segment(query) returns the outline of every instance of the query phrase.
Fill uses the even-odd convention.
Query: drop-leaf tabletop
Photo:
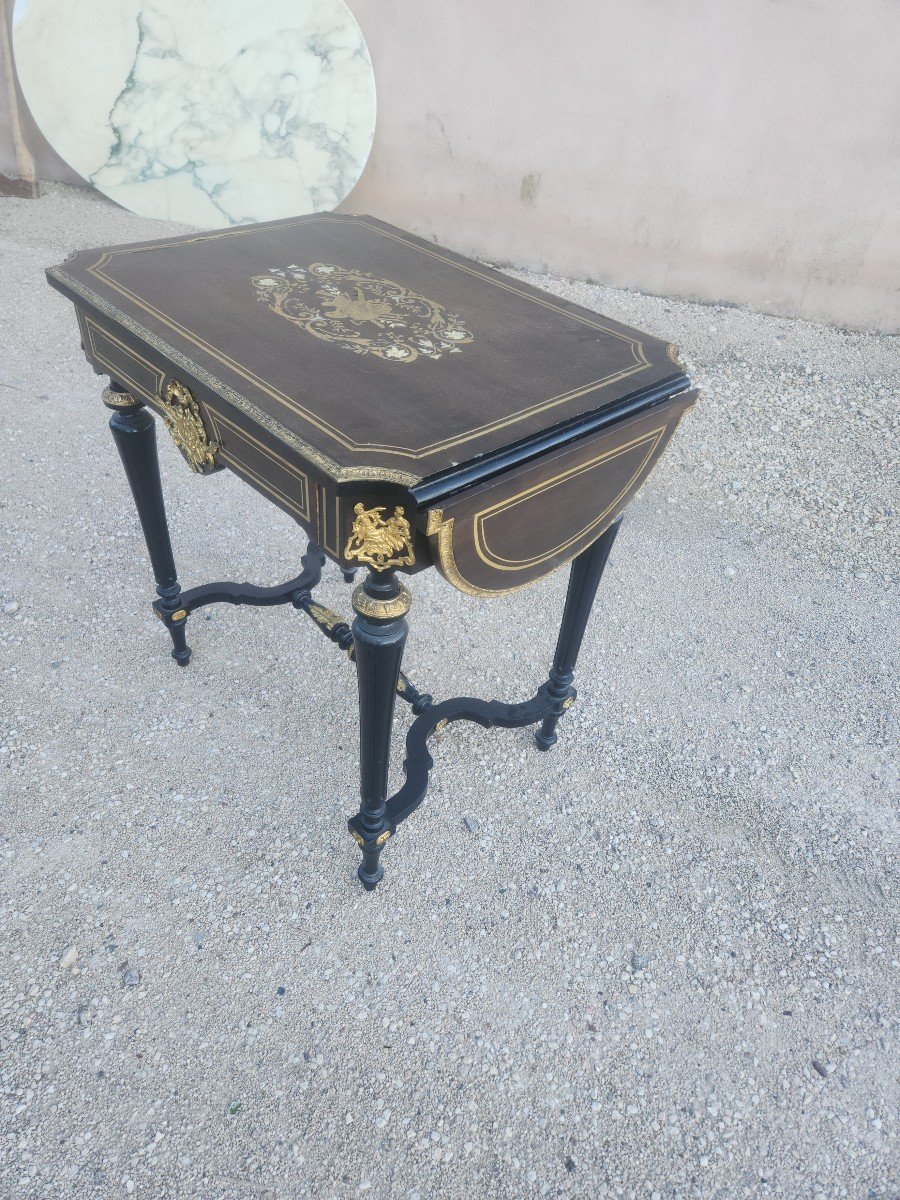
[[[426,743],[434,730],[458,719],[505,727],[534,724],[537,747],[546,751],[556,742],[558,721],[575,699],[574,667],[590,611],[624,509],[651,471],[696,395],[674,347],[369,217],[319,215],[78,253],[48,272],[49,282],[74,302],[86,358],[111,380],[102,397],[112,412],[110,424],[139,513],[157,585],[156,612],[171,633],[175,661],[187,665],[186,624],[191,611],[214,602],[261,605],[289,603],[312,619],[354,662],[359,681],[361,804],[348,826],[363,851],[358,876],[369,890],[382,878],[382,847],[424,797],[432,764]],[[469,594],[488,597],[528,585],[571,561],[569,584],[553,665],[532,700],[517,705],[459,697],[438,702],[416,688],[401,668],[411,595],[398,576],[435,566],[452,585]],[[201,475],[226,467],[294,518],[311,539],[298,576],[277,588],[219,582],[182,591],[178,581],[166,523],[151,410],[158,412],[190,468]],[[312,594],[328,558],[349,578],[363,565],[367,578],[352,591],[353,624],[315,602]],[[390,729],[397,694],[412,708],[403,786],[387,796]]]

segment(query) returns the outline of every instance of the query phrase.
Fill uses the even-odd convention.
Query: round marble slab
[[[375,89],[371,63],[362,33],[342,0],[51,0],[16,0],[13,31],[16,65],[23,92],[38,126],[61,157],[102,193],[140,215],[208,227],[282,218],[332,209],[348,194],[362,172],[371,147],[375,122]]]

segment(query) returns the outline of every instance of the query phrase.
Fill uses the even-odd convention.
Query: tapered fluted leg
[[[371,571],[363,585],[357,587],[353,594],[354,619],[352,629],[359,690],[361,807],[357,815],[349,820],[349,829],[362,849],[362,862],[358,870],[359,878],[367,890],[373,890],[384,874],[379,857],[393,830],[385,818],[392,718],[404,647],[408,630],[405,615],[411,605],[410,593],[390,570],[382,572]]]
[[[571,566],[566,600],[552,668],[549,674],[549,695],[555,702],[553,713],[545,718],[534,736],[538,747],[547,752],[557,741],[556,728],[561,717],[574,700],[576,691],[573,686],[574,670],[588,620],[600,581],[621,522],[620,516],[600,538],[574,559]]]
[[[150,557],[163,619],[173,641],[172,656],[179,665],[186,666],[192,652],[186,642],[186,614],[180,603],[181,591],[176,572],[166,517],[157,455],[155,420],[143,403],[113,385],[104,392],[104,403],[113,411],[109,423],[135,502]]]

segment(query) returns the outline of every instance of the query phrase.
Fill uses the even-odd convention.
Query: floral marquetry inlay
[[[388,361],[410,363],[421,357],[440,359],[444,354],[461,352],[463,346],[473,341],[473,335],[455,314],[448,313],[442,305],[390,280],[379,279],[370,274],[330,264],[315,263],[306,268],[296,264],[272,269],[251,279],[259,300],[284,318],[317,337],[359,354],[371,354]]]

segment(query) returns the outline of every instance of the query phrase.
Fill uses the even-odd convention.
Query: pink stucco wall
[[[374,150],[361,180],[343,206],[347,211],[367,211],[483,258],[672,295],[729,302],[851,326],[896,329],[900,323],[897,284],[900,274],[900,74],[896,66],[900,12],[895,0],[615,0],[441,0],[349,0],[368,40],[377,76],[379,112]],[[40,175],[71,178],[38,138],[34,150]]]

